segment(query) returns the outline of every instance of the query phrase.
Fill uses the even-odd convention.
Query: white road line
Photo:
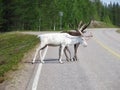
[[[35,75],[35,76],[32,86],[32,90],[37,90],[38,83],[41,71],[42,67],[43,64],[41,62],[38,66],[37,71]],[[46,49],[43,55],[42,60],[44,60],[46,53],[48,49],[48,47],[46,47]]]
[[[36,90],[37,88],[38,82],[40,75],[42,67],[42,63],[40,63],[38,67],[37,72],[34,79],[32,87],[32,90]]]

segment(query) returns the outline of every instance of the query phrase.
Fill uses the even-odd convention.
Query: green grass
[[[21,60],[24,55],[24,53],[25,53],[36,45],[39,41],[40,40],[35,37],[37,36],[32,35],[28,35],[22,34],[15,32],[10,32],[8,33],[0,33],[0,79],[2,82],[2,79],[1,78],[5,76],[3,75],[10,70],[12,70],[14,66],[18,64]]]

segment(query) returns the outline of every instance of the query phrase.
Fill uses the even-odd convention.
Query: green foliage
[[[14,65],[18,64],[22,58],[25,52],[26,52],[37,44],[39,40],[35,37],[37,36],[30,35],[26,35],[14,32],[9,32],[11,33],[6,33],[0,34],[0,77],[4,76],[4,73],[7,72],[7,71],[12,69]]]
[[[6,31],[19,30],[47,30],[45,29],[53,30],[54,28],[59,29],[60,27],[60,19],[59,12],[62,11],[64,15],[62,17],[62,28],[64,29],[69,28],[69,24],[71,23],[75,25],[74,26],[76,25],[75,20],[76,18],[77,20],[78,21],[83,20],[84,22],[88,22],[90,18],[97,20],[104,21],[107,23],[112,23],[112,24],[120,26],[120,5],[117,3],[111,3],[108,5],[104,4],[99,0],[0,0],[0,31],[2,32]]]
[[[109,16],[104,16],[103,19],[104,22],[107,23],[112,24],[110,19]]]
[[[110,10],[112,14],[111,13],[110,18],[113,24],[116,25],[120,26],[120,5],[117,3],[113,3],[115,4],[111,4],[109,7],[109,11]]]

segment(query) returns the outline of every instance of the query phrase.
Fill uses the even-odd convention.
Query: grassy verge
[[[9,33],[4,33],[0,34],[0,81],[1,83],[4,79],[4,75],[7,71],[12,70],[15,65],[17,66],[17,65],[20,61],[22,58],[24,54],[25,53],[36,45],[39,41],[36,37],[37,36],[31,35],[26,35],[15,32],[11,32]]]
[[[116,32],[120,33],[120,29],[119,28]]]

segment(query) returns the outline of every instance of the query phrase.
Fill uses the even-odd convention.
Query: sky
[[[113,2],[117,3],[117,1],[120,5],[120,0],[100,0],[104,3],[109,4],[110,2],[115,3]]]

